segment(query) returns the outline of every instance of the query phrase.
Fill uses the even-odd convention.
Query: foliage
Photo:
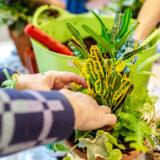
[[[17,77],[15,77],[12,79],[9,74],[8,70],[5,68],[4,67],[3,71],[7,79],[7,80],[2,83],[2,87],[13,89],[15,88],[17,81]]]
[[[108,30],[103,22],[97,14],[91,10],[91,11],[96,18],[100,24],[101,28],[101,34],[102,36],[97,35],[91,28],[86,25],[82,25],[82,28],[93,38],[97,41],[97,45],[102,53],[103,53],[103,57],[107,58],[108,59],[112,59],[113,61],[120,60],[124,60],[129,58],[134,55],[141,52],[144,49],[145,45],[140,47],[136,46],[136,48],[132,47],[129,48],[131,49],[127,52],[125,51],[128,46],[129,41],[128,41],[138,25],[137,21],[131,26],[130,27],[131,15],[131,10],[127,8],[124,14],[125,15],[119,14],[117,14],[112,28],[111,31]],[[73,36],[73,41],[75,42],[69,42],[69,47],[75,51],[77,56],[77,53],[79,57],[83,58],[87,58],[89,53],[84,43],[80,34],[72,25],[68,23],[67,26],[71,32]],[[108,52],[109,56],[106,56]]]
[[[84,75],[87,81],[88,86],[87,93],[89,95],[93,98],[101,105],[107,105],[111,107],[112,111],[116,112],[119,108],[119,105],[123,102],[127,95],[127,94],[131,93],[132,89],[133,89],[133,85],[129,78],[127,78],[126,74],[120,75],[122,74],[118,71],[121,69],[118,64],[114,65],[114,64],[107,60],[105,61],[100,52],[100,51],[97,46],[95,46],[95,45],[91,47],[89,57],[84,63],[85,64],[81,64],[79,61],[75,60],[73,62],[79,69],[82,74],[83,75]]]
[[[30,2],[27,1],[29,0],[17,0],[14,2],[12,2],[4,0],[0,0],[0,24],[7,24],[11,29],[16,30],[19,34],[23,32],[24,26],[29,22],[31,22],[32,16],[35,10],[35,8],[34,3]]]
[[[124,147],[123,145],[119,145],[114,137],[112,137],[109,133],[99,130],[96,135],[96,138],[92,140],[88,138],[81,138],[79,141],[79,147],[82,148],[87,148],[87,154],[88,160],[92,160],[97,158],[98,157],[105,158],[103,159],[116,160],[120,160],[122,158],[122,154],[121,154],[120,150],[116,149],[113,149],[113,145],[117,145],[115,146],[122,148],[120,149],[124,149]]]
[[[139,46],[137,40],[134,44],[130,42],[132,35],[138,24],[134,23],[130,28],[131,13],[130,9],[127,9],[124,14],[118,14],[115,19],[112,29],[109,31],[99,16],[92,11],[93,14],[101,25],[101,36],[97,35],[91,28],[85,25],[82,25],[83,29],[93,38],[97,41],[97,45],[92,45],[89,52],[86,47],[80,34],[71,24],[67,24],[67,25],[73,36],[73,40],[70,44],[70,47],[77,53],[79,57],[84,59],[83,62],[74,59],[73,62],[87,82],[88,88],[81,91],[87,94],[96,100],[99,105],[107,105],[111,108],[112,112],[116,114],[118,118],[117,124],[112,131],[108,132],[103,127],[101,130],[87,131],[81,131],[75,130],[75,140],[73,143],[80,148],[86,153],[89,160],[94,160],[98,157],[101,157],[107,160],[117,160],[121,159],[123,150],[132,149],[145,152],[148,150],[145,144],[145,140],[148,139],[153,147],[156,146],[150,136],[156,133],[150,128],[150,126],[155,114],[154,104],[156,103],[156,97],[148,95],[148,91],[144,88],[141,88],[141,92],[138,94],[134,94],[134,85],[131,79],[131,74],[151,74],[148,72],[142,72],[143,67],[152,63],[158,56],[149,57],[146,61],[135,67],[135,65],[141,53],[145,48],[146,44],[150,42],[154,36],[150,37],[144,43]],[[81,158],[73,154],[68,154],[67,159],[79,159]],[[81,90],[81,87],[77,88]],[[121,145],[125,143],[125,146]]]
[[[145,0],[111,0],[113,1],[109,2],[109,4],[103,8],[100,12],[104,13],[108,12],[111,13],[109,12],[113,13],[111,12],[115,13],[122,12],[122,13],[124,12],[126,8],[130,8],[132,12],[133,16],[133,18],[137,18],[139,12]]]

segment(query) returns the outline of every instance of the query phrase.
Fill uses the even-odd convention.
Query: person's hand
[[[114,127],[115,124],[117,119],[115,115],[111,114],[111,111],[109,107],[105,106],[99,106],[96,102],[95,100],[94,100],[90,97],[89,96],[79,92],[73,92],[69,90],[65,89],[63,89],[59,91],[67,97],[67,98],[71,104],[74,110],[75,118],[75,123],[74,127],[75,129],[84,130],[92,130],[97,129],[102,127],[107,126],[110,128]]]
[[[16,87],[15,88],[19,90],[24,90],[28,89],[38,91],[50,91],[54,89],[58,89],[57,90],[61,89],[65,87],[65,85],[71,85],[69,84],[73,82],[75,83],[83,86],[86,88],[87,88],[87,84],[84,78],[74,73],[68,72],[49,71],[48,71],[43,74],[35,74],[19,75],[17,79]]]

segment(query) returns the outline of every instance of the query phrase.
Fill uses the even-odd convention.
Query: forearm
[[[49,92],[20,91],[12,90],[0,90],[0,156],[6,155],[23,150],[40,145],[52,143],[63,139],[70,135],[73,129],[74,123],[74,113],[71,105],[67,99],[63,95],[57,91]]]
[[[138,20],[140,23],[140,24],[136,30],[134,36],[135,37],[140,40],[145,40],[146,38],[158,23],[158,22],[160,19],[160,0],[146,0],[146,1],[143,6],[138,16]]]
[[[65,8],[65,3],[60,0],[30,0],[31,2],[35,2],[37,4],[44,5],[42,4],[55,5],[59,7],[64,8]]]

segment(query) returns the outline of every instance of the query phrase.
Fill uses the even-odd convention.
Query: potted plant
[[[22,64],[26,66],[25,64],[24,55],[26,48],[31,48],[32,45],[30,40],[24,33],[24,28],[26,25],[26,24],[31,22],[35,11],[35,10],[40,6],[32,2],[28,2],[28,0],[20,0],[12,1],[0,0],[0,26],[4,24],[5,24],[8,26],[10,35],[13,40],[17,50],[17,52],[21,60]],[[43,9],[45,8],[41,8],[39,16],[37,18],[37,23],[43,23],[47,20],[49,19],[53,19],[59,16],[60,16],[59,13],[61,11],[58,7],[58,10],[56,7],[48,6],[47,9],[46,8],[44,12]]]
[[[1,25],[5,24],[8,26],[10,35],[16,45],[17,51],[23,64],[25,64],[23,54],[26,47],[30,47],[31,45],[31,43],[29,39],[23,33],[24,28],[27,23],[31,21],[33,13],[34,13],[35,7],[33,4],[34,3],[27,3],[29,2],[25,0],[23,1],[18,0],[15,2],[11,2],[3,0],[1,0],[0,3],[0,23]]]
[[[130,8],[132,12],[133,16],[133,18],[137,18],[139,12],[142,6],[145,1],[146,0],[126,0],[128,1],[124,0],[112,0],[112,1],[108,3],[108,5],[101,9],[100,12],[101,13],[115,14],[119,12],[123,12],[122,13],[124,12],[126,8]]]
[[[79,70],[81,75],[86,79],[88,85],[88,89],[78,86],[76,90],[87,94],[96,100],[99,105],[106,105],[110,107],[113,113],[117,115],[118,119],[116,126],[108,132],[106,128],[102,128],[98,130],[88,131],[83,131],[75,130],[73,133],[65,142],[69,148],[60,143],[53,144],[54,151],[66,151],[68,154],[65,160],[78,159],[84,159],[93,160],[97,159],[116,160],[124,159],[125,160],[139,160],[143,158],[145,152],[149,151],[146,145],[148,140],[153,148],[155,144],[151,137],[152,135],[157,136],[157,133],[152,129],[151,124],[155,115],[155,110],[154,105],[158,99],[154,96],[147,95],[149,94],[144,85],[139,88],[139,92],[135,92],[136,84],[139,79],[133,80],[133,75],[138,74],[152,74],[146,71],[142,71],[142,68],[157,59],[160,55],[154,55],[136,66],[140,54],[145,48],[147,43],[145,42],[139,46],[137,40],[135,43],[131,43],[128,39],[130,39],[130,35],[135,29],[137,25],[136,23],[130,28],[133,30],[127,30],[127,23],[131,16],[131,12],[128,8],[121,19],[120,13],[116,18],[111,31],[108,30],[99,16],[92,12],[100,23],[101,25],[102,36],[98,36],[92,29],[86,25],[82,26],[84,30],[88,32],[97,42],[97,44],[90,47],[89,51],[83,41],[78,30],[76,30],[69,22],[67,25],[73,36],[73,40],[69,44],[70,48],[84,61],[75,59],[72,61]],[[120,42],[124,43],[118,48]],[[129,36],[123,36],[127,34]]]

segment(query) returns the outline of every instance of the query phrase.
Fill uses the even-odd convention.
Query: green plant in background
[[[99,16],[92,12],[99,22],[101,26],[102,33],[100,37],[86,25],[82,25],[83,29],[94,39],[97,41],[97,45],[92,45],[89,52],[85,45],[78,30],[76,30],[69,22],[67,25],[73,36],[73,41],[69,43],[70,48],[74,51],[76,55],[83,59],[83,62],[76,60],[72,61],[79,70],[81,74],[86,80],[89,88],[81,90],[96,100],[99,105],[107,105],[111,108],[112,112],[116,114],[118,119],[116,126],[108,133],[105,128],[99,130],[89,131],[83,131],[75,130],[75,136],[72,142],[75,146],[70,150],[61,143],[56,143],[53,145],[54,151],[58,150],[67,152],[68,156],[64,160],[78,159],[82,159],[72,151],[76,147],[80,148],[85,154],[86,152],[88,160],[94,160],[98,157],[101,157],[107,160],[121,160],[123,152],[128,152],[133,149],[145,152],[149,150],[145,145],[145,140],[148,139],[148,140],[154,148],[155,144],[151,137],[151,134],[157,136],[157,132],[153,131],[150,125],[155,115],[155,110],[154,105],[157,99],[155,96],[149,96],[148,92],[145,88],[141,88],[141,92],[133,95],[134,85],[130,78],[130,74],[152,74],[150,73],[141,73],[141,69],[145,66],[153,62],[156,58],[160,57],[156,55],[147,59],[147,60],[135,68],[135,65],[141,52],[144,50],[146,45],[151,41],[150,37],[142,44],[138,46],[138,42],[132,43],[130,41],[132,35],[138,24],[134,23],[130,28],[131,10],[127,9],[123,15],[119,14],[115,17],[115,21],[111,30],[111,32],[107,29]]]
[[[28,0],[18,0],[11,2],[9,1],[11,0],[0,0],[0,26],[4,24],[5,24],[12,30],[14,30],[17,35],[18,35],[22,34],[27,23],[31,23],[32,22],[32,18],[35,11],[39,5],[30,1],[29,3]],[[38,21],[40,21],[42,23],[47,20],[51,20],[53,19],[55,15],[53,14],[58,14],[52,9],[47,9],[49,10],[45,10],[38,19]]]
[[[4,0],[0,0],[0,25],[7,24],[9,27],[11,29],[15,31],[16,31],[17,34],[19,34],[23,33],[23,30],[26,24],[32,21],[32,16],[35,10],[35,6],[34,3],[30,2],[27,1],[29,0],[18,0],[14,2],[12,2]]]
[[[117,13],[119,12],[123,13],[124,12],[126,8],[130,8],[132,12],[133,16],[133,18],[137,18],[139,12],[142,6],[145,1],[146,0],[111,0],[113,1],[109,2],[110,3],[99,12],[102,13],[100,12],[105,13],[108,11],[109,12]]]

